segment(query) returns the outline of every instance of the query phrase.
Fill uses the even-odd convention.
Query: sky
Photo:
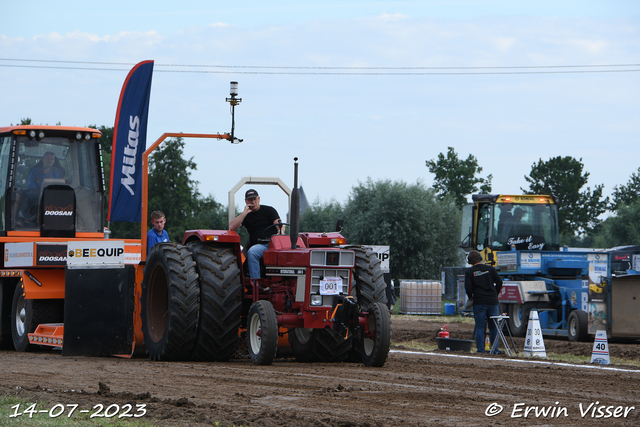
[[[278,177],[293,188],[293,157],[299,157],[299,180],[310,203],[346,202],[353,187],[370,179],[432,184],[433,177],[424,163],[453,147],[461,160],[473,154],[482,168],[481,178],[493,174],[493,193],[520,193],[534,163],[561,155],[582,159],[590,188],[603,183],[605,196],[617,185],[625,185],[640,166],[640,2],[634,0],[494,1],[449,0],[435,1],[269,1],[216,2],[120,1],[101,2],[36,0],[27,2],[1,2],[0,51],[0,122],[4,127],[29,116],[35,124],[94,125],[113,126],[120,91],[128,71],[141,60],[155,60],[148,124],[147,147],[165,132],[220,133],[230,132],[229,81],[237,81],[242,102],[235,111],[235,134],[243,143],[187,138],[184,153],[198,164],[191,177],[199,182],[199,191],[226,205],[229,191],[243,177]],[[288,210],[286,196],[276,187],[259,187],[262,203],[275,206],[283,218]],[[241,201],[246,185],[235,197]]]

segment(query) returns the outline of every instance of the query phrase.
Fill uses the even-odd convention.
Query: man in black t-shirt
[[[491,316],[499,316],[499,305],[498,296],[502,287],[502,280],[495,269],[488,265],[482,264],[482,256],[478,251],[473,251],[469,253],[467,260],[473,266],[465,271],[465,287],[466,293],[469,299],[473,299],[473,307],[475,323],[475,340],[478,353],[485,353],[485,322],[489,323],[489,328],[490,342],[493,344],[498,332],[497,327]]]
[[[277,210],[270,206],[260,204],[260,198],[257,191],[253,189],[248,189],[245,194],[245,207],[242,213],[232,220],[229,224],[229,229],[234,232],[243,225],[249,233],[249,246],[247,252],[247,259],[249,267],[249,274],[250,278],[260,278],[260,260],[263,256],[263,252],[268,248],[268,244],[258,243],[258,239],[267,238],[277,233],[284,234],[284,225],[278,225],[266,230],[270,225],[281,223]]]

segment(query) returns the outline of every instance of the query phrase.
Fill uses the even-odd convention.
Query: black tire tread
[[[16,315],[15,311],[17,306],[18,300],[24,291],[19,283],[14,291],[11,314],[11,332],[13,341],[13,345],[16,351],[21,352],[32,351],[40,348],[40,346],[29,344],[28,338],[28,334],[34,332],[39,324],[48,323],[61,323],[63,320],[63,300],[45,300],[37,299],[25,301],[25,309],[26,313],[25,324],[25,334],[19,337],[15,321]]]
[[[195,263],[187,247],[172,242],[157,244],[150,253],[144,269],[142,288],[142,328],[146,348],[151,360],[186,360],[190,358],[195,341],[199,319],[200,303],[200,296],[198,280]],[[147,302],[146,293],[148,289],[148,280],[152,270],[157,264],[164,268],[167,281],[168,293],[168,308],[166,329],[161,340],[157,343],[153,342],[149,337],[147,317]]]
[[[331,329],[326,328],[324,329],[314,331],[313,352],[320,361],[328,363],[343,362],[347,360],[352,349],[353,337],[351,334],[346,339]]]
[[[381,268],[381,263],[376,254],[370,250],[360,247],[350,247],[349,249],[355,251],[356,257],[356,261],[354,271],[354,286],[358,302],[360,307],[363,311],[367,311],[369,305],[375,302],[379,302],[386,305],[387,301],[386,290],[387,286],[384,280],[384,274]]]
[[[585,342],[589,340],[588,325],[588,313],[582,310],[576,309],[571,312],[568,319],[568,337],[570,341],[574,341]],[[574,336],[572,336],[569,328],[573,318],[575,318],[577,322],[577,334]]]
[[[318,331],[313,330],[309,339],[305,344],[299,341],[295,333],[295,329],[293,328],[288,330],[288,340],[291,346],[292,350],[297,362],[304,363],[311,363],[319,361],[318,357],[314,351],[314,342],[316,338],[316,332]]]
[[[391,319],[389,311],[386,305],[377,302],[370,305],[369,310],[369,316],[373,316],[373,320],[375,328],[375,332],[374,345],[370,354],[367,354],[363,347],[362,351],[362,358],[365,366],[382,367],[386,362],[390,348],[391,338]]]
[[[196,340],[193,352],[193,359],[201,361],[229,361],[237,349],[241,319],[240,314],[242,306],[242,284],[236,257],[232,248],[226,247],[213,247],[200,242],[189,243],[189,248],[195,261],[199,277],[200,289],[200,318]]]
[[[279,330],[275,310],[269,301],[261,300],[252,304],[248,317],[247,342],[250,356],[254,365],[271,365],[276,356],[278,345],[278,334]],[[250,342],[250,335],[257,333],[251,330],[251,320],[254,314],[258,314],[261,321],[261,348],[257,354],[254,353]]]
[[[384,280],[384,274],[381,268],[381,262],[377,256],[377,254],[370,250],[359,246],[347,247],[356,252],[356,261],[353,276],[352,295],[356,296],[360,311],[367,311],[371,304],[378,302],[387,305],[387,299],[386,290],[387,286]],[[358,343],[353,346],[348,358],[349,362],[358,363],[363,362],[361,351],[363,347],[359,344],[362,339],[359,333],[356,339]]]

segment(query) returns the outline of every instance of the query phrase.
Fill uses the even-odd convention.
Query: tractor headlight
[[[318,306],[322,305],[322,295],[311,295],[310,304],[312,306]]]

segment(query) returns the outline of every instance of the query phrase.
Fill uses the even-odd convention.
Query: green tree
[[[318,197],[313,204],[306,209],[300,219],[299,231],[316,232],[334,231],[337,223],[337,219],[344,218],[344,209],[337,201],[333,200],[323,204]]]
[[[155,210],[161,210],[167,218],[166,230],[173,241],[181,241],[186,230],[195,229],[228,229],[228,220],[226,208],[215,200],[211,195],[204,197],[198,190],[198,182],[190,178],[191,170],[196,170],[197,165],[192,158],[188,160],[183,159],[184,149],[184,141],[179,138],[166,140],[149,156],[148,195],[148,214]],[[103,133],[101,140],[106,197],[105,206],[105,219],[109,208],[110,176],[113,131],[113,127],[90,125]],[[113,222],[109,225],[112,238],[140,238],[141,225],[137,222],[133,223],[123,222]],[[148,229],[148,218],[145,222],[145,229]]]
[[[349,244],[389,245],[391,252],[391,276],[397,279],[404,278],[427,279],[438,278],[440,266],[460,265],[461,260],[458,249],[461,213],[452,198],[438,199],[434,190],[426,188],[420,180],[415,184],[385,180],[374,182],[370,179],[353,188],[345,208],[345,224],[343,232]]]
[[[614,211],[619,209],[622,206],[630,206],[636,201],[640,199],[640,168],[638,168],[638,172],[631,175],[629,181],[626,185],[614,186],[612,197],[612,201],[610,209]]]
[[[198,183],[190,178],[191,170],[196,170],[197,166],[193,159],[185,160],[183,156],[184,142],[182,138],[167,139],[151,154],[149,160],[149,173],[148,186],[149,190],[148,213],[157,210],[163,211],[167,219],[166,229],[171,239],[175,241],[180,241],[185,230],[196,228],[196,220],[202,220],[200,209],[202,203],[198,200],[202,197],[197,188]]]
[[[465,160],[460,160],[453,147],[448,147],[448,151],[446,156],[442,153],[439,154],[437,159],[427,160],[425,165],[429,168],[429,172],[435,174],[435,177],[433,186],[441,197],[448,195],[452,196],[459,207],[463,206],[467,201],[466,196],[473,193],[480,192],[486,194],[491,192],[491,188],[492,174],[488,175],[487,178],[476,177],[476,174],[480,174],[483,169],[479,166],[476,157],[470,154]],[[478,189],[477,184],[481,184]]]
[[[580,191],[587,184],[589,173],[583,171],[582,157],[578,160],[569,156],[564,157],[558,156],[545,161],[540,159],[537,164],[533,163],[531,173],[524,178],[529,184],[529,190],[521,189],[527,194],[553,194],[559,198],[559,223],[560,233],[567,238],[576,234],[580,235],[594,230],[601,221],[598,217],[606,211],[609,201],[608,197],[603,198],[603,185],[597,185],[592,192],[590,187]]]
[[[635,245],[640,245],[640,198],[628,205],[621,204],[615,214],[604,221],[594,238],[594,247],[607,248],[618,246]]]

